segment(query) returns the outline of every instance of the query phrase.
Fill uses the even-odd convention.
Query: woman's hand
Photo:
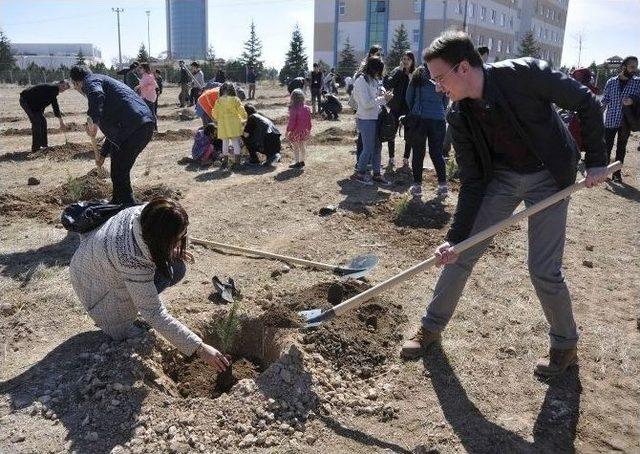
[[[192,264],[195,263],[195,259],[192,253],[189,252],[185,250],[182,255],[181,259],[188,262]]]
[[[204,343],[203,342],[197,351],[199,358],[209,365],[215,368],[217,372],[222,372],[230,365],[229,358],[224,355],[216,349]]]

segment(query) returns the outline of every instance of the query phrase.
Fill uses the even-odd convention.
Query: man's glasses
[[[461,63],[459,63],[454,66],[453,66],[449,72],[444,75],[440,76],[437,76],[433,78],[429,79],[435,86],[442,86],[443,83],[447,77],[457,69],[460,64]]]

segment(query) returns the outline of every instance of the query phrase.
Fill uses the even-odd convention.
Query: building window
[[[488,41],[487,47],[491,50],[492,50],[493,46],[493,39],[494,38],[490,37],[489,36]]]
[[[413,41],[414,44],[418,44],[420,40],[420,30],[418,29],[413,29],[412,33]]]
[[[556,19],[556,11],[554,10],[552,10],[551,13],[552,20],[555,21]]]
[[[483,45],[485,44],[484,37],[483,35],[480,35],[478,41],[478,45]]]
[[[495,23],[496,19],[496,10],[492,9],[491,12],[491,22],[494,23]]]
[[[504,13],[501,14],[500,25],[503,27],[505,27],[506,23],[506,14]]]
[[[501,52],[502,50],[502,40],[500,39],[498,39],[497,44],[497,52]]]
[[[480,16],[480,17],[483,22],[486,18],[486,7],[484,6],[481,7]]]
[[[376,44],[386,48],[384,41],[386,29],[386,9],[387,5],[385,0],[370,0],[369,5],[369,26],[368,47]]]
[[[421,0],[414,0],[414,13],[416,14],[420,14],[421,12]]]
[[[506,54],[510,54],[510,44],[508,41],[506,44],[506,51],[505,49]]]
[[[549,18],[550,16],[550,9],[548,8],[546,8],[546,18]]]
[[[469,5],[469,9],[468,13],[470,18],[473,18],[475,13],[475,3],[470,3]]]
[[[538,38],[541,39],[543,34],[543,30],[544,29],[540,28],[538,30]]]
[[[462,15],[463,13],[463,11],[462,0],[458,0],[457,6],[456,10],[459,15]]]
[[[509,25],[510,29],[513,29],[513,24],[514,24],[513,20],[513,16],[511,16],[509,20]]]
[[[339,15],[344,15],[346,9],[345,0],[341,0],[339,3],[339,8],[338,6],[339,11]]]
[[[547,40],[548,40],[548,29],[545,28],[544,33],[544,39]]]

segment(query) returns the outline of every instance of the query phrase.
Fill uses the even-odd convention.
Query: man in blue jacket
[[[444,243],[434,251],[439,265],[445,265],[416,335],[402,346],[401,356],[408,359],[421,357],[427,346],[438,341],[442,331],[452,316],[473,267],[491,241],[486,241],[458,255],[453,246],[472,235],[510,216],[523,200],[527,207],[574,183],[579,155],[576,146],[551,103],[578,113],[582,126],[582,136],[585,149],[586,187],[593,187],[605,181],[607,158],[604,136],[604,124],[599,104],[587,87],[559,72],[553,71],[546,62],[529,58],[510,60],[484,65],[470,38],[464,32],[446,32],[431,43],[424,55],[437,91],[442,92],[454,102],[448,117],[460,173],[461,186],[453,222]],[[544,376],[558,375],[577,363],[577,333],[570,296],[562,271],[568,198],[529,218],[528,223],[529,252],[528,259],[530,277],[549,324],[550,352],[535,366],[535,373]]]
[[[108,76],[92,73],[90,69],[83,66],[75,66],[69,71],[74,88],[88,98],[88,114],[94,125],[87,125],[87,132],[94,138],[98,128],[104,133],[105,139],[100,155],[95,162],[100,168],[106,156],[111,155],[111,178],[113,186],[112,203],[135,204],[130,178],[130,172],[137,157],[152,138],[154,126],[154,116],[144,100],[125,84]]]

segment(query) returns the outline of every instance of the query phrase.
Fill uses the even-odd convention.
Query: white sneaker
[[[422,186],[419,184],[412,184],[409,191],[412,196],[417,197],[421,197],[422,195]]]
[[[446,197],[448,194],[448,186],[445,182],[445,184],[440,184],[438,187],[437,194],[440,196]]]

